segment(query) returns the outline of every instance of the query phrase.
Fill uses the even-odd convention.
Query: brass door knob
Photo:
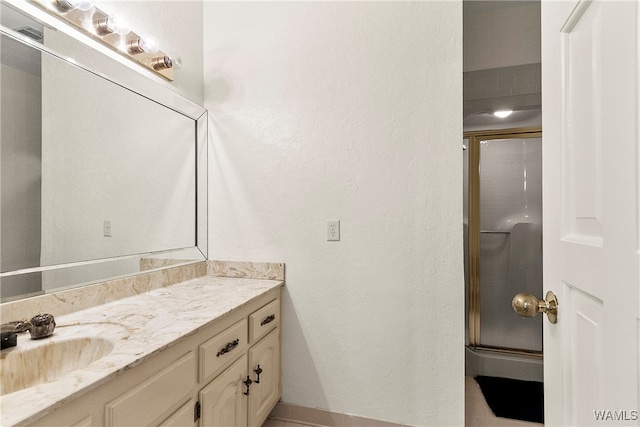
[[[548,291],[545,300],[540,300],[531,294],[521,293],[515,296],[512,301],[512,306],[515,312],[524,317],[533,317],[540,312],[547,314],[548,320],[552,323],[557,323],[557,312],[558,302],[556,296],[552,291]]]

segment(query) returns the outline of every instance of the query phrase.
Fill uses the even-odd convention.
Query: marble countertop
[[[53,381],[4,395],[0,399],[0,423],[4,426],[33,422],[67,402],[114,378],[124,371],[146,360],[163,349],[178,342],[184,337],[211,323],[269,291],[283,285],[282,280],[270,280],[205,276],[61,316],[56,316],[57,328],[53,336],[44,340],[33,341],[29,339],[28,333],[19,335],[16,349],[2,350],[3,358],[7,351],[22,351],[30,346],[41,345],[47,340],[55,341],[75,337],[98,337],[102,334],[113,336],[115,327],[120,338],[111,352],[86,368],[76,370]]]

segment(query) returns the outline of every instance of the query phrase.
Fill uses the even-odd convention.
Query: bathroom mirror
[[[60,54],[57,45],[68,55],[75,40],[7,6],[1,5],[0,138],[0,292],[3,301],[15,299],[106,280],[166,266],[206,259],[206,115],[204,110],[161,85],[151,85],[125,68],[110,67],[109,72],[118,76],[108,77]]]

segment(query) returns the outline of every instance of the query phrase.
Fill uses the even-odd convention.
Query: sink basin
[[[68,327],[62,326],[57,328],[52,338],[43,340],[30,340],[27,334],[19,336],[17,347],[3,351],[0,357],[0,396],[52,381],[72,372],[86,367],[112,352],[116,343],[120,340],[128,338],[128,330],[118,325],[106,324],[97,326],[93,325],[79,325]]]

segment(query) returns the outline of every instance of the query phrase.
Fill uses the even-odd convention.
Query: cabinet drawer
[[[247,336],[247,320],[245,318],[204,343],[199,348],[200,366],[199,381],[202,382],[211,377],[228,365],[244,353],[248,343]]]
[[[106,404],[105,411],[107,426],[118,426],[149,425],[170,407],[175,405],[188,394],[195,385],[195,376],[196,362],[194,353],[190,352],[184,356],[120,397]]]
[[[280,317],[280,299],[275,299],[249,316],[249,338],[251,343],[257,342],[259,340],[270,331],[279,325]]]

